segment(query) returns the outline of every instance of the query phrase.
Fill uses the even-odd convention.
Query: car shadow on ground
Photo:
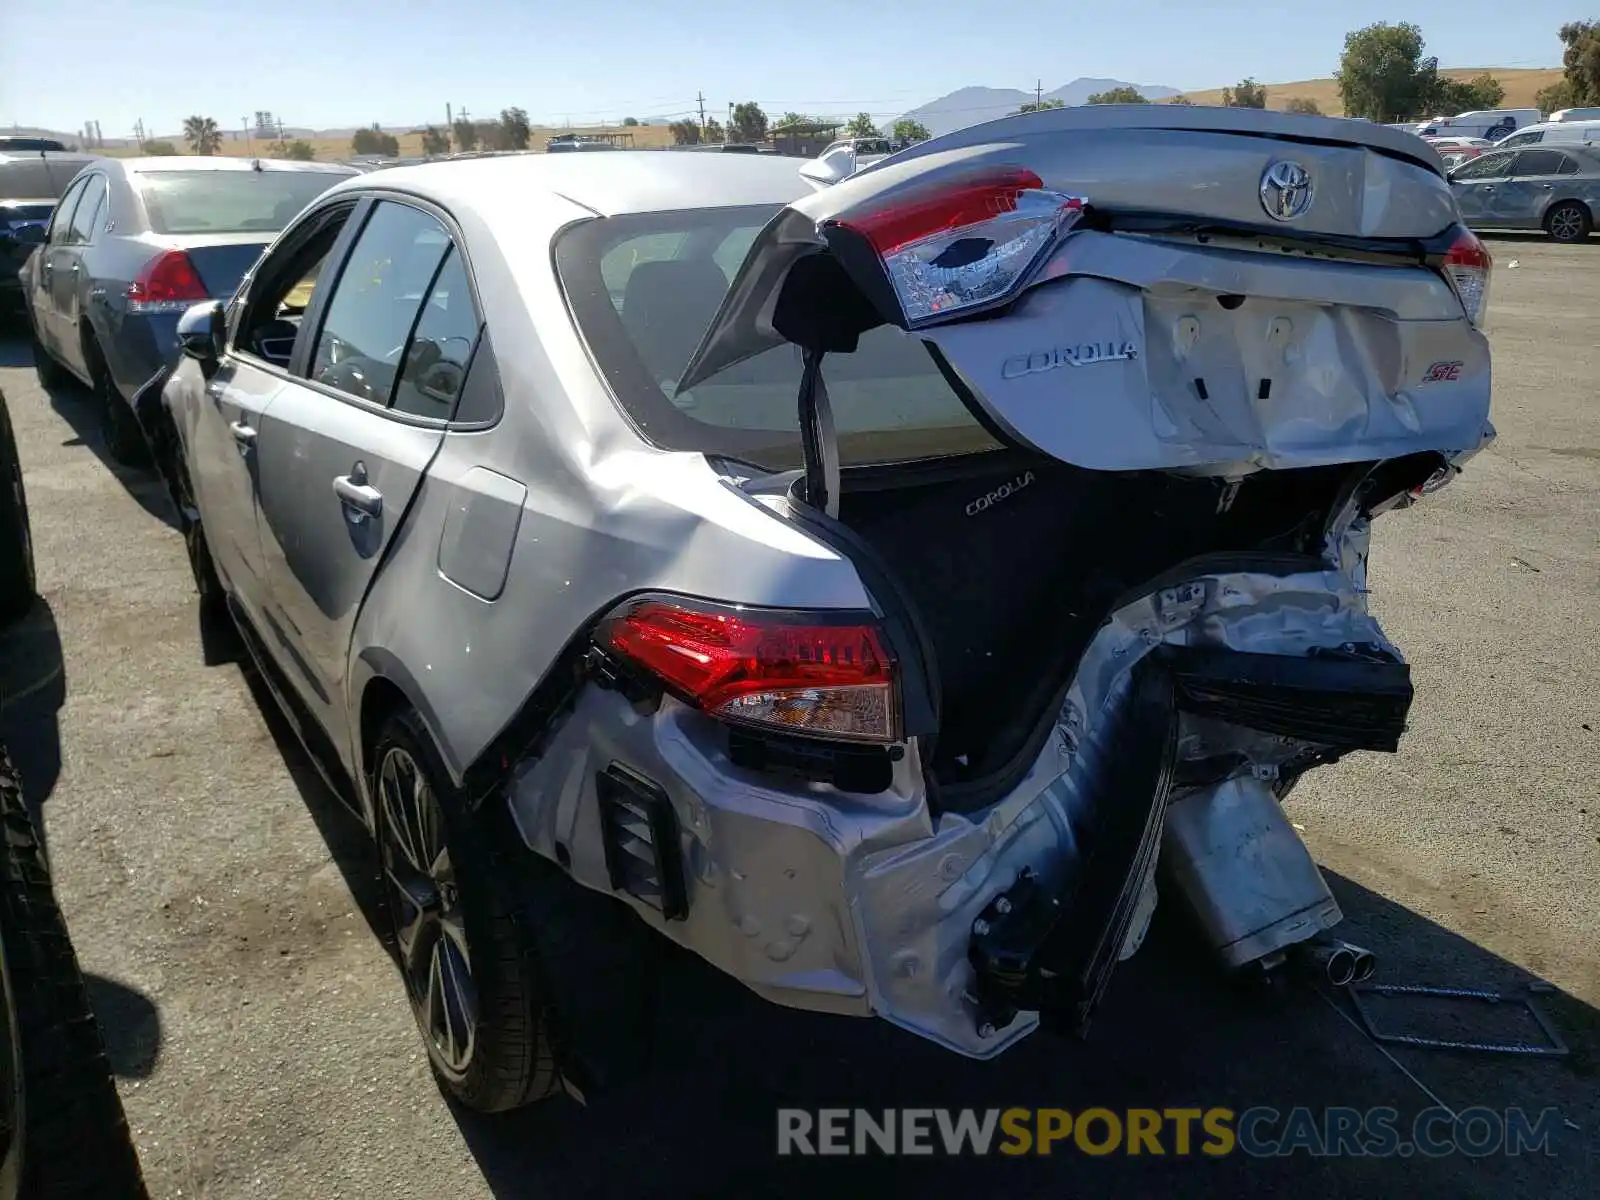
[[[117,463],[106,450],[101,431],[101,412],[99,400],[76,381],[44,390],[56,412],[71,426],[74,436],[67,444],[82,446],[90,450],[148,513],[175,529],[179,527],[178,516],[164,482],[153,464],[130,466]],[[0,326],[0,367],[30,368],[33,362],[31,349],[25,333],[21,336]]]
[[[57,626],[49,602],[41,597],[24,617],[0,630],[0,737],[20,777],[23,791],[47,862],[52,860],[43,808],[59,780],[62,767],[59,716],[66,699],[66,676]],[[161,1021],[154,1001],[128,986],[106,978],[85,973],[85,984],[113,1072],[123,1078],[144,1079],[154,1070],[162,1043]]]
[[[21,778],[24,794],[42,842],[46,839],[43,807],[59,779],[61,768],[59,713],[66,700],[66,676],[59,633],[49,602],[41,596],[23,618],[0,629],[0,741],[4,741]]]
[[[91,973],[85,973],[85,983],[92,1010],[100,1027],[112,1073],[123,1079],[142,1080],[150,1077],[159,1059],[163,1041],[163,1031],[158,1009],[151,999],[125,984]]]
[[[1415,1200],[1536,1194],[1554,1198],[1592,1195],[1595,1131],[1600,1128],[1600,1011],[1554,989],[1536,998],[1571,1050],[1562,1059],[1379,1046],[1360,1026],[1347,994],[1315,979],[1266,984],[1225,977],[1212,965],[1186,922],[1162,909],[1145,949],[1121,967],[1085,1041],[1039,1032],[989,1063],[969,1061],[882,1022],[799,1012],[766,1003],[688,953],[672,950],[664,957],[651,1072],[585,1104],[561,1095],[519,1112],[487,1117],[451,1107],[493,1194],[503,1200],[554,1195],[657,1196],[878,1194],[910,1185],[933,1196],[1120,1194],[1267,1196],[1296,1186],[1316,1194],[1407,1194]],[[1328,1107],[1393,1108],[1404,1141],[1418,1115],[1438,1103],[1458,1114],[1469,1108],[1559,1110],[1547,1154],[1314,1157],[1305,1149],[1281,1156],[1200,1154],[1200,1135],[1184,1155],[1169,1124],[1162,1154],[1084,1153],[1068,1139],[1049,1156],[811,1159],[776,1156],[778,1108],[1106,1108],[1117,1114],[1131,1108],[1309,1108],[1320,1123]],[[1348,919],[1339,932],[1379,954],[1379,981],[1519,992],[1537,981],[1531,974],[1348,879],[1329,877]],[[249,672],[253,693],[312,815],[375,936],[390,946],[374,851],[365,830],[325,785],[262,684]],[[1540,1032],[1519,1006],[1499,1005],[1523,1021],[1485,1033],[1479,1011],[1380,1016],[1428,1036],[1535,1039]]]

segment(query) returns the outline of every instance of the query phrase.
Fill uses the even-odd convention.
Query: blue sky
[[[443,119],[446,102],[486,116],[509,104],[524,107],[537,124],[686,116],[703,90],[708,115],[725,114],[728,102],[754,99],[768,111],[894,114],[965,85],[1051,89],[1083,74],[1192,89],[1222,86],[1249,74],[1267,83],[1325,76],[1335,68],[1346,31],[1377,20],[1416,22],[1443,66],[1559,66],[1559,24],[1600,15],[1600,4],[1526,0],[1511,9],[1493,0],[1273,4],[1226,0],[1148,0],[992,8],[965,0],[880,0],[879,5],[819,0],[794,5],[706,0],[671,5],[641,0],[559,7],[522,0],[285,0],[249,7],[164,0],[72,0],[55,6],[6,5],[0,20],[0,127],[20,123],[74,131],[93,118],[106,136],[127,136],[138,118],[152,135],[174,132],[190,112],[212,116],[227,129],[258,108],[276,112],[286,124],[327,128],[382,122],[399,126]]]

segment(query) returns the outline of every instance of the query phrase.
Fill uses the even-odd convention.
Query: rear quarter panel
[[[571,323],[551,262],[550,239],[565,223],[586,213],[563,200],[541,209],[513,196],[495,237],[486,218],[457,211],[482,306],[494,341],[504,399],[503,413],[492,429],[448,433],[359,615],[349,655],[350,727],[359,739],[361,697],[378,676],[398,685],[435,735],[443,760],[457,780],[512,719],[570,642],[602,612],[631,592],[660,589],[751,604],[860,609],[871,604],[851,563],[782,522],[719,477],[701,455],[663,452],[646,446],[623,420]],[[503,587],[493,600],[462,586],[496,574],[484,557],[505,557]],[[519,485],[527,491],[518,518],[508,521],[503,508]],[[351,744],[351,762],[363,764],[363,746]],[[463,547],[461,538],[484,539],[478,547]],[[474,507],[483,519],[461,520]],[[475,562],[470,572],[451,564]]]

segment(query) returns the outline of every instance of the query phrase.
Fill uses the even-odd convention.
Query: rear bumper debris
[[[865,797],[734,767],[720,726],[670,698],[648,713],[617,692],[588,687],[539,755],[513,767],[509,804],[525,842],[590,888],[620,896],[650,925],[771,1000],[800,1008],[882,1017],[969,1057],[993,1057],[1043,1023],[1082,1030],[1115,965],[1141,942],[1158,891],[1173,892],[1197,910],[1219,956],[1234,966],[1274,954],[1337,923],[1340,911],[1276,801],[1298,773],[1356,748],[1393,749],[1412,696],[1406,665],[1365,607],[1365,520],[1344,528],[1326,560],[1194,564],[1194,573],[1128,601],[1109,618],[1083,656],[1048,742],[1022,783],[988,810],[938,813],[930,805],[913,740],[885,792]],[[1267,886],[1241,887],[1240,856]]]

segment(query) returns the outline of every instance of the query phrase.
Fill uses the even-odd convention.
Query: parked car
[[[1501,109],[1468,111],[1451,117],[1436,117],[1416,125],[1415,132],[1420,136],[1465,136],[1495,141],[1527,126],[1542,122],[1542,113],[1536,108],[1509,108]]]
[[[1600,216],[1600,149],[1576,145],[1538,146],[1529,148],[1491,151],[1457,167],[1450,175],[1451,186],[1464,219],[1473,229],[1543,229],[1553,241],[1569,243],[1586,241]]]
[[[1227,966],[1262,970],[1329,935],[1341,911],[1277,801],[1305,770],[1361,749],[1395,750],[1413,696],[1407,666],[1366,606],[1365,553],[1371,520],[1444,484],[1489,440],[1488,253],[1459,219],[1436,155],[1413,136],[1375,125],[1247,109],[1085,106],[1010,117],[922,143],[821,192],[781,159],[686,154],[542,155],[427,164],[340,183],[292,223],[231,302],[197,305],[179,323],[185,355],[149,387],[202,605],[227,612],[316,761],[377,839],[405,984],[436,1076],[465,1105],[492,1111],[537,1099],[611,1043],[622,1021],[583,1022],[646,1003],[645,971],[623,931],[567,930],[570,895],[628,914],[776,1002],[837,1014],[878,1015],[958,1053],[992,1058],[1048,1021],[1081,1031],[1146,929],[1157,895],[1200,914],[1201,937]],[[601,987],[584,964],[609,953],[621,964]]]
[[[81,169],[99,160],[96,155],[78,153],[0,149],[0,198],[16,200],[45,200],[59,198]]]
[[[183,311],[197,300],[230,296],[250,266],[286,223],[326,188],[357,173],[341,165],[220,157],[151,157],[98,160],[81,172],[62,197],[48,228],[19,231],[38,246],[19,273],[32,332],[34,361],[41,384],[49,389],[74,378],[92,389],[102,404],[106,448],[117,461],[135,462],[144,454],[144,439],[127,399],[177,353],[176,324]]]
[[[18,273],[33,249],[33,243],[25,238],[19,241],[17,234],[26,226],[47,226],[55,205],[54,198],[35,200],[0,200],[0,315],[12,310],[21,311],[22,294]]]
[[[1559,110],[1551,113],[1545,120],[1549,123],[1565,123],[1579,121],[1600,121],[1600,107],[1577,107]]]
[[[1538,144],[1600,144],[1600,120],[1575,120],[1563,122],[1547,122],[1525,127],[1494,143],[1497,149],[1507,149]]]
[[[0,739],[0,1200],[142,1200],[145,1195],[139,1164],[69,936],[53,895],[48,863],[16,770]],[[27,508],[18,454],[5,398],[0,392],[0,633],[30,610],[34,597],[33,562]],[[6,680],[0,678],[0,712],[4,708]]]

